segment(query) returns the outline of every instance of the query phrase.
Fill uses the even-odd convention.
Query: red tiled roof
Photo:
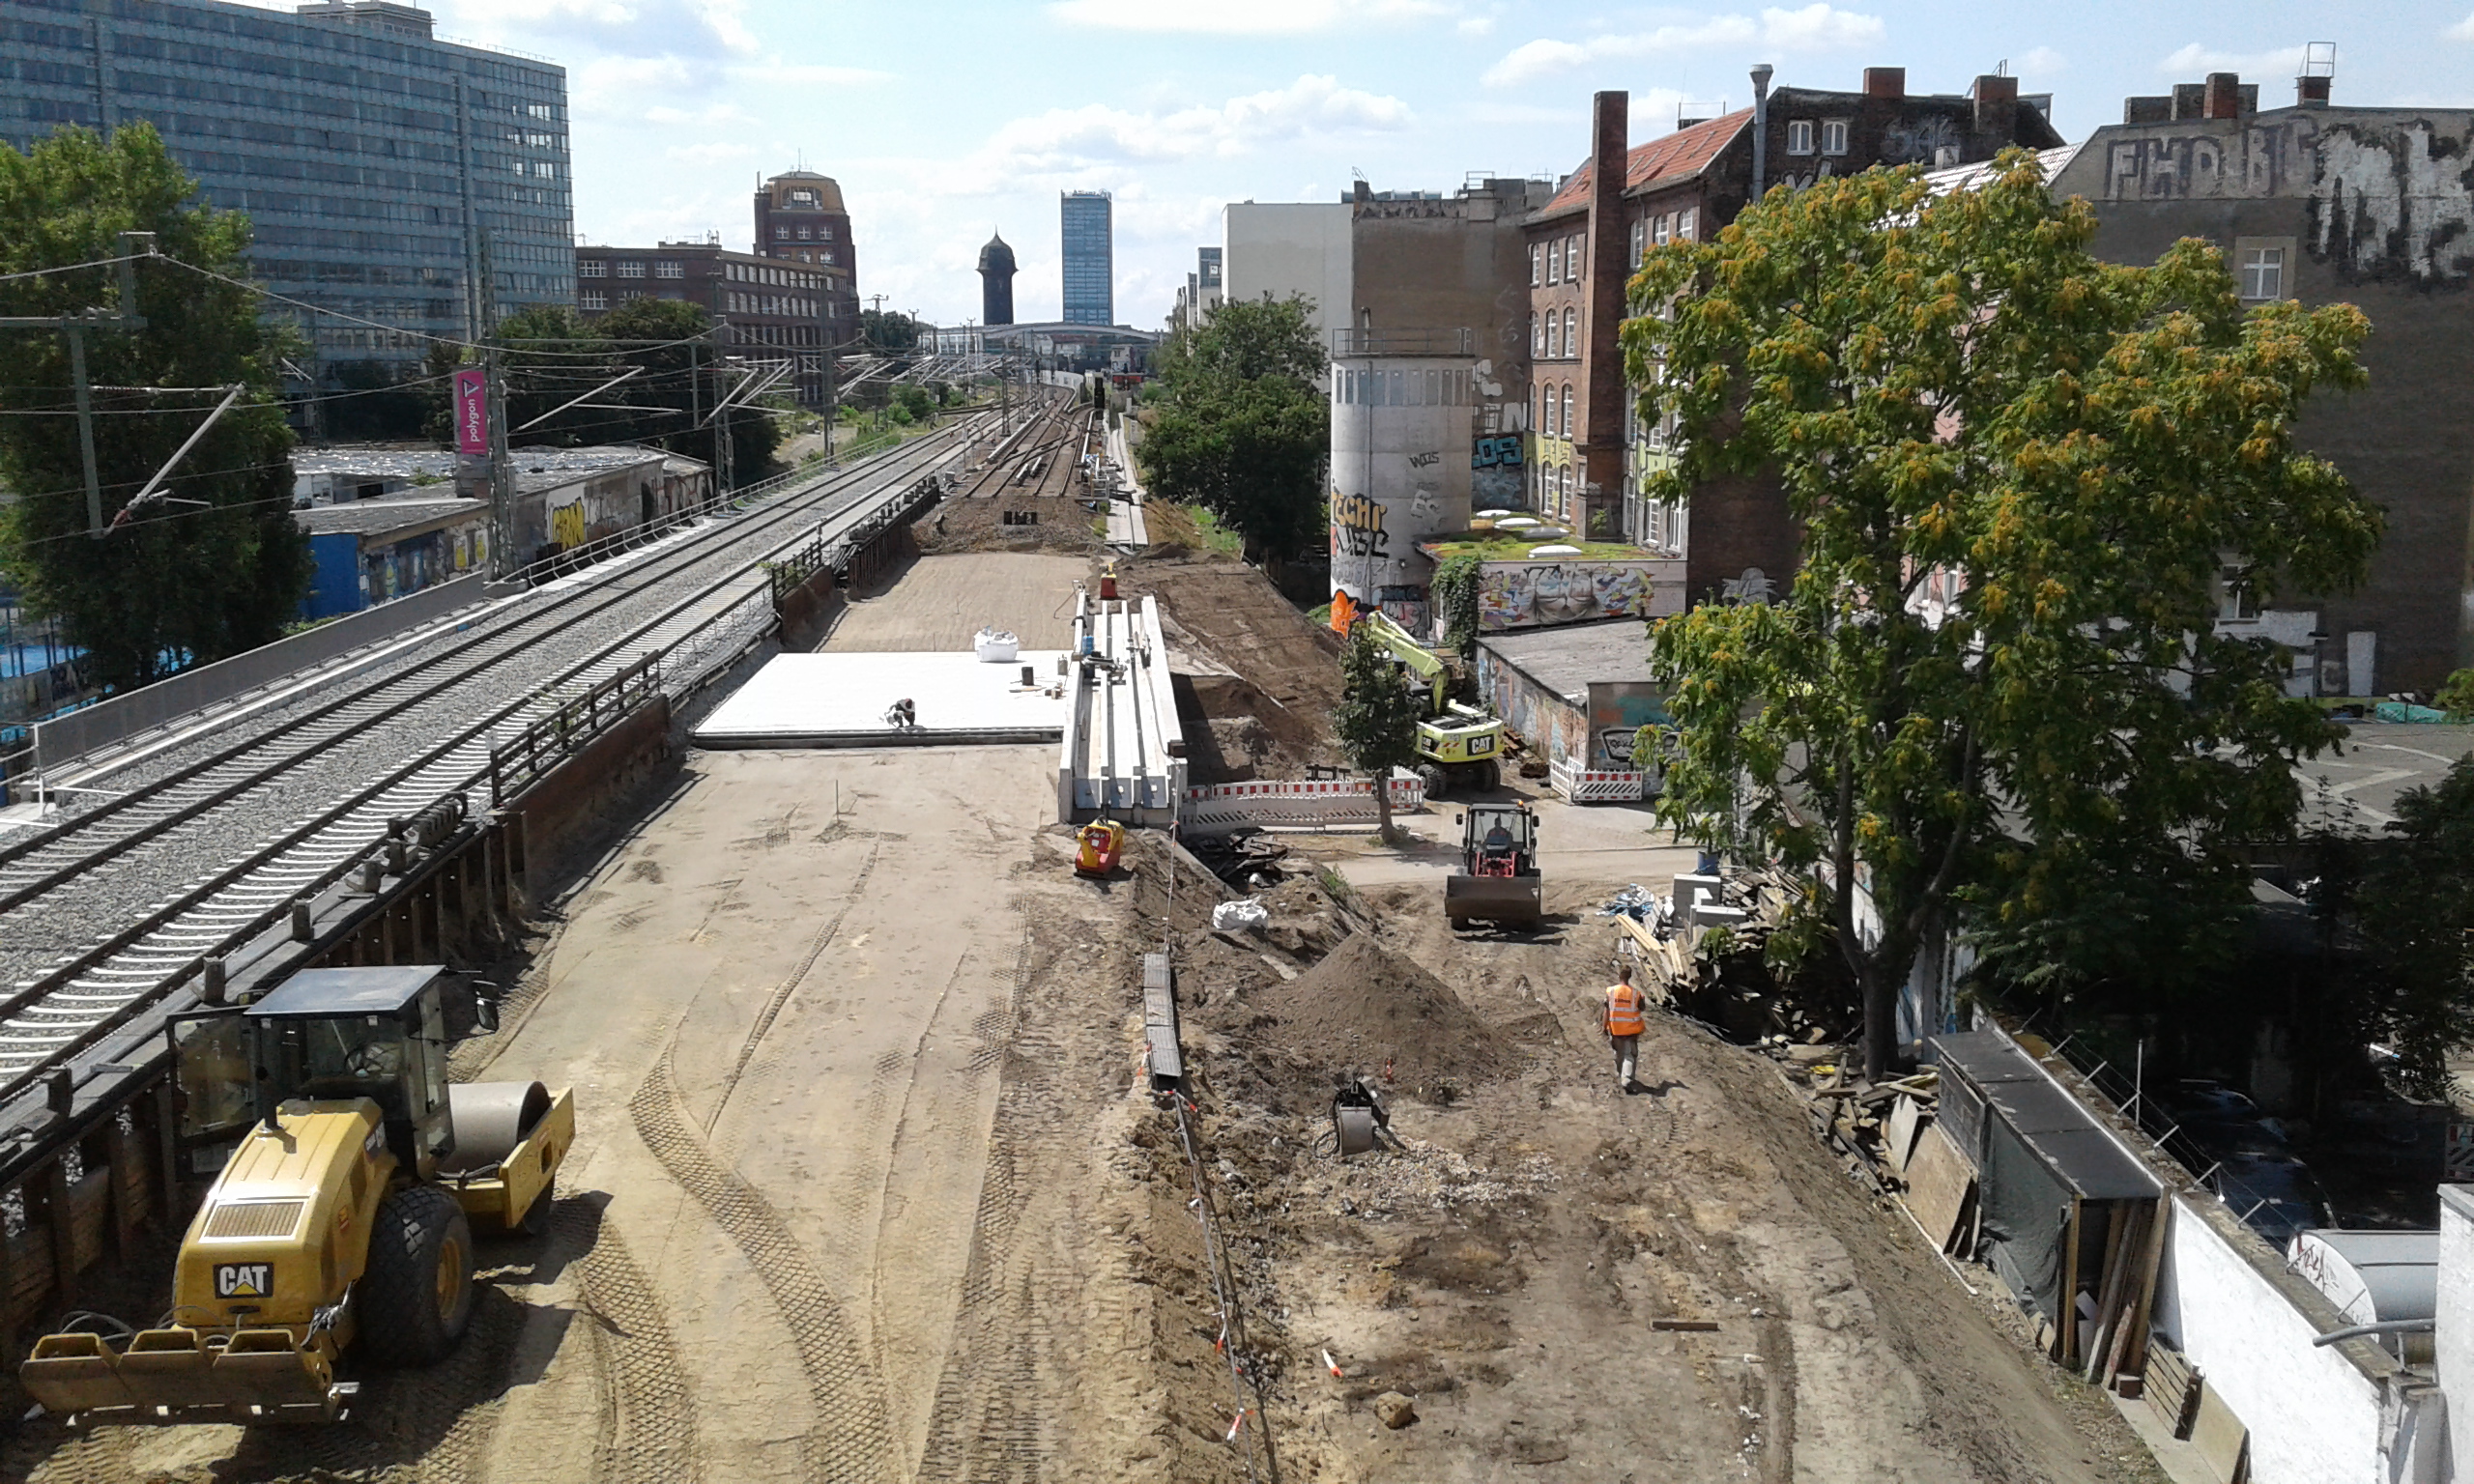
[[[1705,168],[1726,145],[1750,125],[1751,113],[1747,108],[1693,125],[1628,152],[1625,189],[1637,189],[1664,180],[1686,178]],[[1585,206],[1592,187],[1593,166],[1585,161],[1539,214],[1543,217]]]

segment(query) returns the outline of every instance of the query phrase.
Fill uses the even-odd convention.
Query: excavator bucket
[[[84,1332],[43,1336],[20,1370],[21,1384],[46,1411],[77,1426],[205,1422],[321,1422],[336,1419],[359,1388],[334,1382],[331,1358],[319,1347],[298,1345],[289,1331],[278,1328],[239,1330],[221,1344],[212,1344],[196,1329],[142,1330],[117,1353],[103,1337]]]
[[[1448,877],[1445,899],[1446,916],[1454,927],[1469,921],[1487,921],[1519,928],[1536,928],[1542,920],[1542,879],[1537,876],[1500,876],[1454,873]]]

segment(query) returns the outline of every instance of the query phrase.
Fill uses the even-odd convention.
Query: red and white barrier
[[[1572,803],[1637,802],[1650,796],[1653,775],[1642,771],[1574,769],[1560,759],[1550,762],[1549,775],[1551,787]]]
[[[1181,802],[1179,827],[1188,833],[1215,834],[1250,827],[1308,827],[1379,822],[1370,784],[1362,778],[1345,780],[1270,781],[1188,787]],[[1390,781],[1390,801],[1395,812],[1417,810],[1424,804],[1424,783],[1413,777],[1396,777]]]

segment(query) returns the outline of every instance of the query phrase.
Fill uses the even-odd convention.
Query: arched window
[[[1539,315],[1533,311],[1531,318],[1531,338],[1533,358],[1541,356],[1543,352],[1543,328]]]
[[[1551,390],[1541,385],[1537,391],[1538,406],[1532,420],[1534,427],[1542,433],[1551,432]]]
[[[1577,358],[1580,354],[1576,334],[1576,310],[1568,307],[1564,314],[1563,335],[1566,357]]]
[[[1574,392],[1572,385],[1568,383],[1564,386],[1562,396],[1562,422],[1564,430],[1564,436],[1568,439],[1574,437]]]

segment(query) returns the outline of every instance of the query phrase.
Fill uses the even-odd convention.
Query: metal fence
[[[491,745],[489,773],[492,806],[495,810],[537,782],[541,777],[629,716],[661,692],[661,655],[647,655],[582,693],[555,702],[549,712],[505,742]]]

